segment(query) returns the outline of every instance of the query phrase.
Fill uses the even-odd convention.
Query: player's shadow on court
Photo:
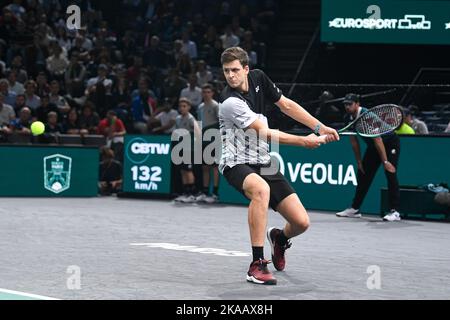
[[[354,220],[358,220],[364,222],[366,222],[368,226],[369,226],[376,229],[396,229],[421,226],[421,224],[413,221],[411,220],[404,220],[392,222],[386,221],[383,220],[382,217],[364,217],[364,216],[358,219],[351,219]]]
[[[254,284],[247,282],[245,286],[242,281],[224,284],[222,284],[213,289],[209,290],[211,296],[216,296],[220,299],[231,300],[239,299],[262,300],[270,299],[271,300],[278,300],[295,299],[300,296],[304,298],[312,292],[317,291],[317,287],[310,282],[304,281],[291,276],[285,272],[275,272],[274,275],[278,280],[278,284],[275,286],[263,286]]]

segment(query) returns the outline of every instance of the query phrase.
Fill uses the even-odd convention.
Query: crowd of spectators
[[[31,121],[39,120],[45,123],[47,132],[77,134],[102,133],[98,125],[102,119],[107,119],[108,111],[114,111],[128,133],[152,133],[150,120],[169,104],[176,110],[178,98],[185,97],[191,100],[193,115],[202,101],[200,88],[207,83],[212,83],[218,94],[223,84],[223,77],[220,71],[220,53],[229,46],[240,45],[248,51],[253,67],[264,67],[266,56],[266,45],[277,8],[274,1],[243,0],[239,1],[125,0],[117,1],[14,0],[1,8],[0,25],[0,122],[2,133],[27,132]],[[82,25],[80,30],[68,30],[66,8],[74,3],[81,8]]]
[[[178,100],[185,97],[192,103],[191,113],[197,118],[197,108],[202,102],[202,87],[206,84],[211,84],[217,96],[223,87],[224,79],[220,67],[220,54],[228,47],[238,45],[248,51],[252,67],[264,67],[266,60],[267,44],[273,35],[277,4],[272,0],[259,1],[251,0],[210,1],[206,0],[118,0],[111,1],[95,0],[14,0],[2,3],[0,21],[0,141],[7,141],[10,135],[30,136],[30,124],[38,119],[46,125],[46,135],[70,134],[79,135],[97,134],[106,136],[107,146],[112,148],[116,159],[121,159],[120,144],[125,133],[156,134],[170,134],[174,126],[167,126],[178,114]],[[67,25],[68,15],[65,10],[71,5],[78,5],[81,10],[81,28],[72,30]]]

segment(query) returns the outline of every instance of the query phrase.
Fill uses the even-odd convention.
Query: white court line
[[[60,299],[44,296],[27,293],[16,291],[4,289],[0,288],[0,293],[4,293],[8,294],[17,295],[24,297],[33,298],[43,300],[60,300]]]
[[[242,257],[246,257],[252,254],[244,252],[236,251],[231,251],[223,249],[213,248],[201,248],[196,246],[190,245],[182,245],[170,243],[130,243],[131,246],[139,246],[153,248],[160,248],[169,250],[184,251],[196,253],[217,255],[219,256]]]

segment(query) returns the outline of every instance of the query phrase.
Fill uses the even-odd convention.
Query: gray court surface
[[[287,266],[285,272],[273,272],[278,280],[278,286],[264,286],[247,283],[245,277],[250,261],[250,249],[246,208],[241,206],[177,205],[167,200],[142,200],[107,197],[84,199],[0,198],[0,289],[11,290],[61,299],[161,299],[180,300],[189,299],[264,300],[293,299],[450,299],[450,224],[444,223],[414,221],[410,220],[392,223],[383,222],[372,216],[360,219],[337,218],[331,213],[310,212],[311,228],[303,235],[294,239],[292,248],[287,251]],[[269,211],[269,226],[282,226],[283,220],[278,214]],[[265,254],[270,257],[269,245],[266,240]]]

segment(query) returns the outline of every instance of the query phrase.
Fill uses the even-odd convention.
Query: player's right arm
[[[330,141],[331,136],[327,135],[317,136],[313,134],[305,137],[288,134],[277,130],[270,129],[265,122],[259,119],[258,115],[251,110],[245,102],[240,99],[232,97],[223,102],[220,107],[220,112],[223,118],[233,122],[234,126],[242,130],[255,130],[258,137],[265,140],[278,141],[278,143],[294,145],[309,148],[315,148]]]
[[[327,135],[317,136],[313,133],[307,136],[299,136],[290,134],[277,130],[268,128],[265,123],[258,119],[257,119],[246,129],[251,129],[255,130],[260,138],[270,140],[273,142],[276,141],[281,144],[286,144],[290,145],[299,146],[311,149],[319,147],[322,144],[328,143],[331,138]]]
[[[362,173],[365,173],[362,162],[360,149],[360,145],[358,140],[356,136],[350,136],[350,142],[357,162],[358,168]]]

